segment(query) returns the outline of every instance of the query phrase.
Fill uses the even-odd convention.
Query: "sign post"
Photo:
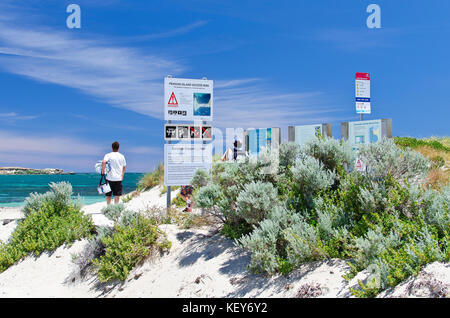
[[[370,86],[370,73],[356,73],[355,80],[355,84],[356,106],[356,112],[360,115],[360,119],[362,122],[364,114],[371,114]]]
[[[207,123],[213,121],[213,81],[205,78],[201,79],[194,79],[174,78],[167,76],[164,80],[164,117],[167,122],[164,127],[164,139],[168,142],[164,147],[164,183],[167,188],[167,211],[170,207],[171,203],[171,186],[181,186],[189,184],[197,169],[203,169],[209,171],[212,163],[212,144],[207,142],[212,140],[212,125]],[[190,123],[172,124],[173,121],[191,122]],[[173,144],[174,140],[179,143]],[[201,143],[196,143],[196,141],[201,141]]]

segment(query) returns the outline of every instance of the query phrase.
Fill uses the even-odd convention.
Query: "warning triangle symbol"
[[[168,105],[172,105],[170,106],[172,107],[178,106],[178,103],[174,93],[173,91],[169,99],[168,104]]]

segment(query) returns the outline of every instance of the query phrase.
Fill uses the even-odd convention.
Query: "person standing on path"
[[[102,164],[102,169],[101,173],[104,175],[106,163],[109,162],[110,166],[110,171],[106,174],[106,179],[110,186],[111,191],[105,194],[108,206],[111,202],[112,195],[114,195],[114,202],[115,204],[119,203],[120,197],[122,195],[123,187],[122,183],[125,172],[126,165],[126,161],[124,155],[118,152],[120,145],[116,140],[112,145],[112,152],[105,155]]]

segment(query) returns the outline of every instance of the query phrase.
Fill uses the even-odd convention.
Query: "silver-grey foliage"
[[[69,205],[74,203],[72,197],[73,192],[72,185],[67,182],[63,182],[55,183],[53,182],[49,184],[50,190],[42,194],[35,193],[31,193],[28,198],[25,199],[25,204],[22,210],[24,213],[25,217],[29,214],[40,210],[45,202],[48,202],[53,204],[57,204],[61,206]],[[78,203],[75,207],[80,207]]]
[[[344,168],[349,167],[354,161],[355,155],[351,147],[348,142],[344,141],[340,141],[329,137],[323,137],[321,138],[314,138],[307,142],[301,149],[304,154],[311,156],[317,159],[324,165],[326,169],[331,170],[335,170],[340,166]]]
[[[273,207],[279,204],[278,196],[276,188],[270,183],[264,183],[259,181],[257,182],[252,182],[245,185],[244,189],[237,198],[237,215],[241,217],[250,224],[257,224],[266,218]]]
[[[125,207],[123,203],[120,203],[116,204],[110,204],[103,208],[101,211],[108,219],[114,222],[118,222],[120,218],[123,211],[125,211]]]
[[[294,180],[297,182],[297,186],[304,192],[312,195],[316,193],[321,190],[325,190],[331,187],[335,181],[336,175],[333,171],[326,170],[322,162],[315,158],[307,155],[304,159],[297,159],[296,163],[291,169],[293,176]]]
[[[429,160],[419,153],[415,151],[408,149],[405,150],[396,146],[393,140],[385,138],[378,143],[370,144],[361,146],[359,152],[359,156],[367,167],[367,171],[370,176],[376,179],[385,177],[389,174],[403,185],[405,180],[409,183],[421,183],[427,175],[429,170],[430,164]]]

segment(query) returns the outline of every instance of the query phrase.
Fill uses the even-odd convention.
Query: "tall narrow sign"
[[[356,103],[356,112],[359,114],[371,114],[370,87],[370,73],[356,73],[355,83]]]

